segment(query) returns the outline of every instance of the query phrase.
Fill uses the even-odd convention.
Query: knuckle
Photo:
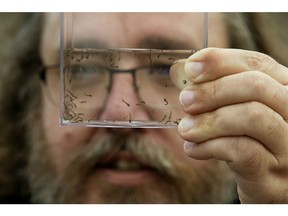
[[[222,116],[226,116],[225,115],[221,109],[218,109],[213,112],[210,113],[210,122],[209,122],[213,129],[217,131],[217,130],[228,131],[229,131],[230,127],[230,123],[226,121],[228,119]]]
[[[202,53],[201,56],[201,61],[205,62],[203,70],[203,73],[206,73],[210,75],[212,74],[209,72],[213,72],[215,71],[214,69],[218,67],[219,62],[222,62],[223,60],[223,51],[217,48],[207,48],[203,50],[198,51]]]
[[[271,110],[268,108],[263,104],[256,101],[252,101],[247,104],[246,112],[249,125],[252,125],[258,128],[262,128],[265,129],[265,133],[268,135],[275,136],[275,135],[279,136],[283,136],[283,131],[280,126],[279,122],[281,121],[281,116],[277,113],[275,111]]]
[[[273,58],[265,54],[257,52],[252,51],[252,52],[250,51],[248,55],[246,57],[246,62],[248,66],[249,70],[257,70],[264,71],[268,70],[276,65],[277,63]]]
[[[280,125],[279,124],[279,116],[276,112],[272,112],[271,117],[270,115],[269,121],[265,121],[267,122],[266,128],[266,132],[267,134],[272,136],[279,135],[281,137],[285,134],[282,134],[283,130],[282,132]]]
[[[288,108],[287,110],[288,104],[288,88],[284,86],[282,86],[280,90],[275,92],[274,98],[278,98],[277,99],[279,98],[280,101],[283,101],[283,107],[285,107],[286,112],[284,112],[286,116],[287,115],[286,119],[288,116]]]
[[[215,104],[218,108],[219,105],[217,101],[219,100],[217,100],[219,97],[218,93],[221,92],[221,87],[224,86],[221,79],[217,80],[216,82],[212,82],[211,93],[209,100],[211,104]]]
[[[207,58],[209,55],[210,57],[215,56],[217,57],[219,52],[219,49],[217,48],[207,48],[206,51]]]
[[[206,50],[205,57],[205,61],[210,62],[219,62],[217,61],[222,59],[222,57],[223,53],[221,52],[222,51],[216,48],[207,48]]]
[[[260,121],[263,117],[263,113],[262,109],[263,109],[262,105],[258,102],[254,101],[250,102],[248,102],[246,106],[246,112],[245,112],[247,115],[248,119],[251,124],[254,124]]]
[[[219,94],[221,86],[220,80],[216,80],[218,81],[206,83],[202,85],[197,89],[197,93],[198,97],[197,98],[197,103],[202,106],[200,107],[202,112],[205,111],[210,111],[211,107],[218,107],[218,102]]]
[[[248,78],[244,80],[247,80],[247,87],[250,89],[251,93],[251,94],[256,95],[261,97],[261,96],[265,95],[265,93],[267,89],[268,82],[267,81],[267,76],[261,72],[257,71],[252,71],[254,72],[248,72],[246,73],[247,77]]]

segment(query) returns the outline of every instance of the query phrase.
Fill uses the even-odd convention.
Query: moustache
[[[152,142],[139,133],[133,131],[127,134],[119,133],[108,133],[105,137],[92,140],[86,145],[80,149],[76,151],[74,155],[71,158],[68,164],[73,172],[81,172],[82,174],[87,176],[93,172],[90,171],[97,169],[97,167],[101,167],[105,163],[112,162],[119,154],[124,152],[130,156],[134,161],[138,162],[143,166],[147,168],[152,169],[162,175],[173,177],[177,176],[176,169],[177,165],[169,153],[164,149],[155,143]]]

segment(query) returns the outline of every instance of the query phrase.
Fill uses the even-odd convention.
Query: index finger
[[[183,64],[184,72],[181,73],[184,73],[188,80],[194,83],[201,83],[218,79],[225,76],[233,74],[240,73],[246,71],[259,71],[264,73],[268,75],[279,82],[284,85],[288,85],[288,69],[267,55],[258,52],[235,49],[206,48],[199,51],[192,55],[185,62],[180,61],[174,66],[171,67],[172,74],[174,69],[179,69],[179,65],[177,67],[177,64]]]

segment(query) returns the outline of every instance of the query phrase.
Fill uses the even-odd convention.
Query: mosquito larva
[[[105,61],[107,56],[106,52],[103,56],[103,61]]]
[[[73,101],[74,99],[70,97],[67,99],[69,100],[68,102],[66,98],[65,103],[66,108],[65,106],[65,108],[69,110],[69,109],[73,109],[78,107],[77,106]]]
[[[161,124],[166,118],[167,116],[166,113],[160,122]]]
[[[70,104],[67,105],[67,107],[68,109],[68,106],[72,106],[72,109],[77,108],[77,105],[71,100],[70,99]]]
[[[120,61],[121,57],[121,52],[119,51],[118,55],[119,53],[118,57],[118,61]]]
[[[132,120],[131,119],[131,113],[129,111],[129,122],[130,124]]]
[[[70,57],[72,61],[74,59],[73,50],[74,49],[69,49],[65,51],[65,56],[69,58]]]
[[[170,122],[172,121],[168,120],[165,122],[165,125],[169,123]]]
[[[95,121],[97,121],[97,117],[96,117],[89,119],[88,122]]]
[[[178,125],[179,125],[180,120],[181,121],[180,117],[179,119],[177,119],[173,122]]]
[[[183,80],[183,84],[186,84],[187,82],[187,80]]]
[[[81,118],[75,118],[77,119],[73,119],[72,122],[75,123],[83,122],[83,119]]]
[[[175,121],[172,122],[174,123],[178,125],[179,125],[179,122]]]
[[[77,122],[83,122],[83,118],[78,115],[80,114],[76,114],[74,111],[70,111],[73,113],[73,119],[70,121]]]
[[[166,98],[164,98],[165,105],[168,105],[168,102]]]
[[[73,111],[71,110],[66,111],[68,110],[66,110],[64,114],[64,119],[71,121],[75,121],[75,118],[77,120],[78,119],[82,119],[82,121],[84,120]]]
[[[63,117],[65,120],[69,120],[69,121],[73,119],[73,116],[72,115],[68,113],[64,113]]]
[[[147,103],[145,101],[141,101],[138,103],[135,104],[137,105],[141,105]]]
[[[150,48],[150,51],[148,55],[149,61],[149,65],[151,69],[152,67],[152,51]]]
[[[109,61],[110,62],[114,61],[113,60],[114,54],[114,50],[113,50],[111,51],[110,51],[108,55]]]
[[[165,125],[169,123],[170,122],[171,122],[172,113],[171,109],[167,120],[165,123]],[[166,119],[167,115],[165,115],[163,119],[160,121],[162,122]]]
[[[168,86],[166,80],[164,85],[166,89]]]
[[[68,89],[67,88],[68,93],[74,98],[77,99],[77,97]]]
[[[131,105],[127,102],[122,98],[122,102],[125,103],[129,108],[130,106]]]
[[[81,57],[76,59],[76,62],[79,62],[84,59],[84,55],[82,53]]]
[[[115,63],[113,61],[110,65],[110,67],[115,68],[119,68],[119,66],[113,64]]]
[[[91,53],[92,52],[88,52],[85,57],[87,59],[88,59]]]
[[[148,54],[147,55],[149,59],[150,61],[152,57],[152,50],[150,49]]]
[[[168,119],[171,120],[172,115],[172,111],[170,110],[169,116]]]
[[[83,103],[81,104],[86,103],[87,103],[87,101],[82,101],[79,103]]]
[[[157,56],[158,60],[163,52],[163,50],[161,50],[160,54]]]
[[[90,94],[84,93],[84,95],[88,97],[92,97],[92,95]]]
[[[65,57],[70,57],[71,54],[71,50],[69,49],[65,50],[64,53]]]

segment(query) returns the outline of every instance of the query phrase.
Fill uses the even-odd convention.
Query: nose
[[[149,120],[149,116],[147,112],[143,106],[141,106],[140,99],[133,83],[133,78],[132,74],[125,74],[114,74],[112,77],[112,85],[104,108],[102,113],[100,117],[103,120],[107,120],[112,121],[116,124],[120,122],[126,121],[130,123],[133,121],[145,121]]]

